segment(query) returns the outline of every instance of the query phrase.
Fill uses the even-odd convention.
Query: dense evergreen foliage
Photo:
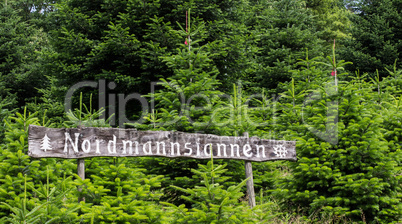
[[[386,69],[392,70],[393,64],[396,62],[399,68],[402,62],[400,53],[402,46],[400,39],[401,34],[402,20],[401,16],[402,2],[398,0],[389,0],[371,1],[365,0],[358,3],[356,9],[356,13],[351,17],[351,21],[355,24],[350,30],[353,38],[345,42],[345,49],[343,53],[345,59],[354,62],[354,66],[350,66],[350,70],[360,70],[360,72],[365,72],[374,73],[378,69],[382,77],[389,75]]]
[[[3,122],[0,128],[0,223],[353,223],[402,223],[402,151],[402,114],[401,109],[402,79],[400,51],[402,4],[400,0],[358,1],[328,0],[267,0],[263,1],[225,0],[220,1],[182,0],[127,1],[37,0],[33,1],[5,0],[0,3],[0,118]],[[28,125],[40,125],[49,127],[110,126],[132,127],[142,130],[170,130],[232,136],[240,136],[245,132],[262,138],[297,141],[297,162],[274,161],[253,164],[257,206],[251,209],[247,202],[243,161],[152,158],[86,158],[86,179],[77,176],[77,161],[51,158],[35,159],[28,156]],[[65,111],[65,97],[76,83],[82,86],[72,94],[72,111]]]

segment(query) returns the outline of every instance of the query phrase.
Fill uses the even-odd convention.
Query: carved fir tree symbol
[[[275,153],[277,157],[282,158],[286,157],[286,155],[288,152],[284,145],[277,145],[273,147],[274,149],[274,153]]]
[[[52,150],[50,143],[50,139],[47,135],[46,133],[42,140],[41,149],[45,151],[46,152],[48,150]]]

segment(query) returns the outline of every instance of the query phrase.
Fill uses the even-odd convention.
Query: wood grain
[[[159,156],[175,158],[179,157],[199,159],[211,159],[211,149],[214,159],[233,159],[251,161],[287,160],[296,161],[296,156],[295,141],[284,141],[261,139],[257,137],[237,137],[221,136],[206,134],[175,132],[171,131],[138,131],[134,129],[102,128],[87,127],[77,128],[50,128],[31,125],[29,128],[29,135],[28,139],[29,147],[29,156],[39,158],[45,157],[66,158],[76,158],[99,157]]]

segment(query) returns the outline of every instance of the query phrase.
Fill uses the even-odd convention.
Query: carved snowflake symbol
[[[275,153],[277,157],[282,158],[286,157],[286,155],[288,152],[284,145],[277,145],[273,147],[274,149],[274,153]]]

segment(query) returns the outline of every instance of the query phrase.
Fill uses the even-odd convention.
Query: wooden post
[[[255,207],[256,205],[254,188],[253,181],[253,176],[252,165],[251,161],[245,161],[245,170],[246,178],[250,178],[247,181],[246,186],[247,184],[247,195],[249,199],[249,204],[251,208]],[[247,132],[243,133],[243,136],[248,138],[249,136]]]
[[[85,178],[85,158],[80,158],[82,159],[77,159],[77,172],[79,177],[84,180]],[[85,198],[83,197],[79,197],[78,200],[78,202],[83,201],[85,201]],[[82,191],[82,187],[78,187],[78,191],[80,192]]]

